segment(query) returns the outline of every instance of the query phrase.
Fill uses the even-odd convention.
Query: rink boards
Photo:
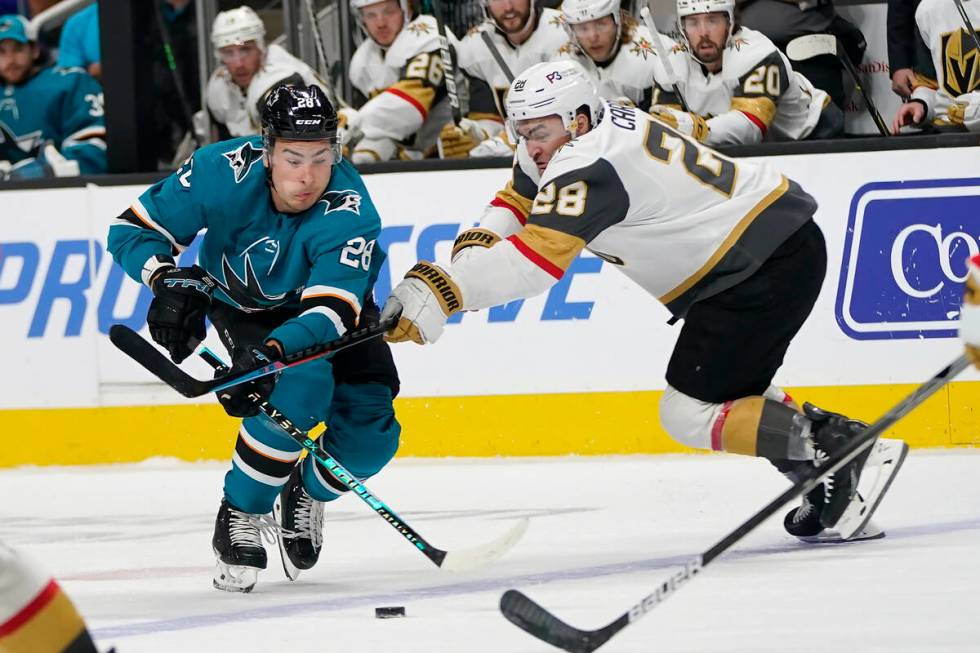
[[[606,262],[587,254],[576,261],[563,280],[544,296],[460,317],[434,347],[395,346],[402,384],[397,410],[404,429],[400,455],[435,456],[547,455],[683,451],[659,427],[658,407],[666,364],[680,325],[668,326],[666,310]],[[108,223],[144,189],[132,186],[3,191],[5,224],[0,244],[0,330],[4,343],[4,390],[0,395],[0,466],[134,461],[157,455],[191,460],[227,458],[237,426],[208,397],[198,403],[182,399],[113,349],[105,334],[114,322],[142,329],[150,293],[125,278],[103,250]],[[980,252],[980,179],[968,176],[976,167],[978,148],[784,156],[768,160],[818,198],[818,218],[829,247],[828,274],[813,314],[794,343],[776,380],[798,398],[871,420],[958,354],[955,326],[967,254]],[[378,241],[391,255],[376,287],[379,300],[417,258],[446,262],[455,234],[477,221],[484,205],[510,173],[504,169],[369,175],[366,181],[386,225]],[[971,370],[897,426],[894,432],[917,446],[971,445],[980,441],[974,407],[980,404],[980,377]],[[196,362],[186,366],[202,378],[208,369]]]

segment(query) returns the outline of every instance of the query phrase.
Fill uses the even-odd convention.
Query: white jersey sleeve
[[[920,75],[916,76],[912,98],[923,101],[929,110],[925,119],[934,120],[941,124],[958,124],[974,132],[979,126],[972,119],[968,124],[964,120],[966,109],[971,103],[969,96],[980,88],[980,55],[977,51],[972,37],[967,33],[955,4],[944,0],[922,0],[916,11],[916,22],[923,39],[930,51],[937,79],[933,80]],[[980,27],[980,4],[966,1],[963,6],[974,27]]]

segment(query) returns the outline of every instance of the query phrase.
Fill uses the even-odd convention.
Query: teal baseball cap
[[[24,43],[36,42],[36,33],[27,19],[19,15],[9,14],[0,16],[0,41],[9,39]]]

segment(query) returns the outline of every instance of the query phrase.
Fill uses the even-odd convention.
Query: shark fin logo
[[[341,191],[326,191],[318,203],[325,203],[324,215],[334,211],[350,211],[360,216],[360,207],[362,198],[358,192],[351,190],[343,190]]]
[[[241,183],[256,163],[262,160],[264,151],[263,149],[254,147],[251,142],[247,141],[236,149],[232,151],[223,153],[223,155],[228,161],[230,166],[234,172],[236,184]]]

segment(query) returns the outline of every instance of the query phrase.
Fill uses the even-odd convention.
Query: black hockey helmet
[[[262,134],[266,147],[270,149],[276,138],[301,141],[329,140],[337,144],[338,117],[336,111],[322,89],[314,83],[305,87],[281,83],[273,88],[268,94],[261,114]]]

